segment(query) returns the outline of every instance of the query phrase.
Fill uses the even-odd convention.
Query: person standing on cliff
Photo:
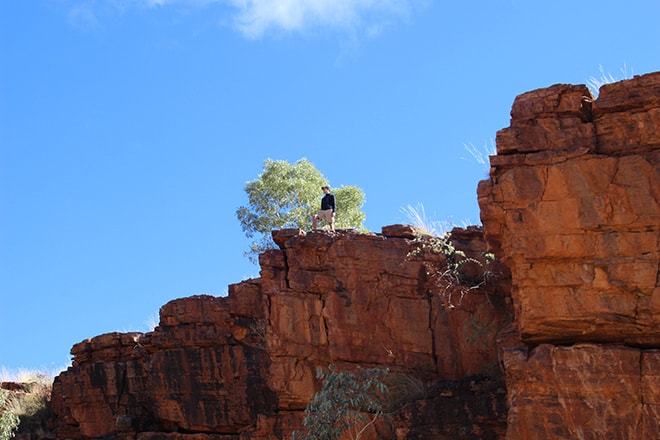
[[[312,216],[312,226],[314,230],[318,229],[317,224],[318,218],[326,221],[330,227],[331,230],[334,231],[334,221],[336,209],[335,197],[330,191],[330,186],[323,186],[322,190],[324,194],[323,198],[321,200],[321,210],[317,213]]]

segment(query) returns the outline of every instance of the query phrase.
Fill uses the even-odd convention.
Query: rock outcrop
[[[319,388],[315,370],[333,365],[339,369],[384,367],[418,385],[417,394],[405,389],[409,401],[380,428],[400,438],[419,438],[420,431],[453,438],[501,438],[505,431],[506,397],[495,340],[507,317],[508,270],[498,264],[463,266],[462,274],[480,282],[462,285],[440,275],[446,270],[447,256],[432,249],[408,226],[383,227],[383,234],[363,234],[350,231],[306,233],[297,229],[277,231],[273,235],[280,248],[260,255],[261,277],[230,286],[228,297],[195,296],[172,301],[161,308],[159,325],[152,333],[105,334],[73,346],[73,365],[56,379],[53,391],[54,430],[60,438],[209,438],[230,439],[289,438],[295,429],[300,429],[306,406]],[[475,227],[452,231],[452,244],[474,260],[482,259],[486,247],[481,231]],[[449,414],[460,415],[450,423],[437,417],[437,409],[445,407]]]
[[[507,379],[509,410],[507,439],[558,439],[573,438],[654,439],[660,431],[660,384],[658,380],[660,337],[660,72],[602,86],[598,99],[593,100],[586,86],[559,85],[521,95],[513,103],[511,125],[497,134],[498,156],[491,158],[490,179],[480,183],[478,192],[483,225],[490,248],[511,269],[515,326],[501,337],[501,351]]]
[[[497,133],[497,156],[492,157],[490,178],[479,184],[478,193],[483,228],[454,229],[449,248],[405,225],[384,226],[382,233],[275,231],[273,237],[279,248],[260,255],[261,277],[230,286],[228,297],[198,296],[174,300],[161,308],[159,326],[150,333],[106,334],[86,340],[72,347],[73,365],[57,377],[53,386],[51,429],[61,439],[212,440],[288,439],[301,426],[306,405],[321,385],[314,372],[331,364],[338,369],[386,367],[411,386],[393,398],[399,405],[364,438],[409,439],[652,439],[660,429],[660,72],[604,86],[595,100],[585,86],[559,85],[523,94],[513,103],[511,125]]]

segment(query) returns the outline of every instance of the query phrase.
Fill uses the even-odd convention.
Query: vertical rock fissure
[[[289,272],[288,256],[287,252],[283,248],[282,252],[283,256],[284,269],[284,275],[285,285],[287,289],[290,289]]]
[[[321,320],[320,326],[321,326],[325,335],[325,340],[329,348],[331,346],[330,339],[330,334],[327,322],[326,315],[326,302],[323,294],[318,295],[321,306],[320,316]]]
[[[117,397],[117,401],[116,414],[121,416],[120,410],[122,398],[127,387],[127,367],[125,362],[118,364],[121,369],[121,379],[117,382],[119,382]]]
[[[640,402],[642,409],[642,413],[644,410],[645,401],[644,390],[644,384],[643,386],[644,378],[644,351],[640,349],[639,354],[639,367],[638,365],[639,371],[639,387],[638,394],[640,397]]]
[[[431,340],[431,349],[434,366],[436,373],[438,370],[438,362],[439,356],[437,351],[436,340],[436,335],[434,331],[434,323],[433,319],[434,315],[434,311],[432,297],[432,293],[427,296],[429,314],[428,319],[428,323]]]

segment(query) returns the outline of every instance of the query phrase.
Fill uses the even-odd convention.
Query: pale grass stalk
[[[415,206],[409,205],[405,208],[401,208],[401,212],[405,215],[411,226],[413,226],[418,229],[421,233],[438,237],[444,236],[451,226],[448,222],[433,221],[428,218],[425,211],[424,204],[419,203]]]
[[[611,73],[606,73],[602,65],[599,65],[600,77],[595,77],[593,76],[588,79],[586,84],[594,97],[598,96],[600,87],[606,84],[608,84],[631,78],[634,74],[634,71],[631,69],[629,73],[626,63],[624,61],[624,65],[620,69],[622,76],[621,78],[615,78]]]
[[[496,143],[491,138],[490,142],[485,142],[481,147],[477,147],[471,143],[463,143],[464,148],[473,158],[486,172],[490,172],[490,156],[493,156],[497,154]]]

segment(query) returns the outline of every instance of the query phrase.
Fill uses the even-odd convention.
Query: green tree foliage
[[[0,388],[0,440],[8,440],[12,438],[19,425],[20,419],[12,410],[10,403],[9,392]]]
[[[308,160],[304,158],[293,164],[282,160],[276,161],[269,159],[264,162],[264,169],[257,179],[247,182],[245,188],[248,198],[248,204],[237,209],[236,214],[247,237],[255,239],[246,253],[253,262],[257,255],[267,249],[275,247],[271,235],[272,230],[287,228],[309,229],[311,222],[311,216],[320,209],[321,187],[329,183],[322,173]],[[362,190],[353,186],[342,186],[332,190],[336,200],[337,208],[335,228],[353,228],[364,230],[363,222],[366,216],[361,210],[365,198]]]
[[[306,416],[303,422],[305,433],[293,432],[292,440],[335,440],[347,432],[352,439],[359,439],[368,427],[374,424],[384,413],[383,397],[389,391],[384,379],[390,370],[377,368],[369,369],[358,368],[356,372],[335,370],[331,364],[327,370],[317,370],[317,377],[323,380],[323,387],[314,397],[305,410]]]

